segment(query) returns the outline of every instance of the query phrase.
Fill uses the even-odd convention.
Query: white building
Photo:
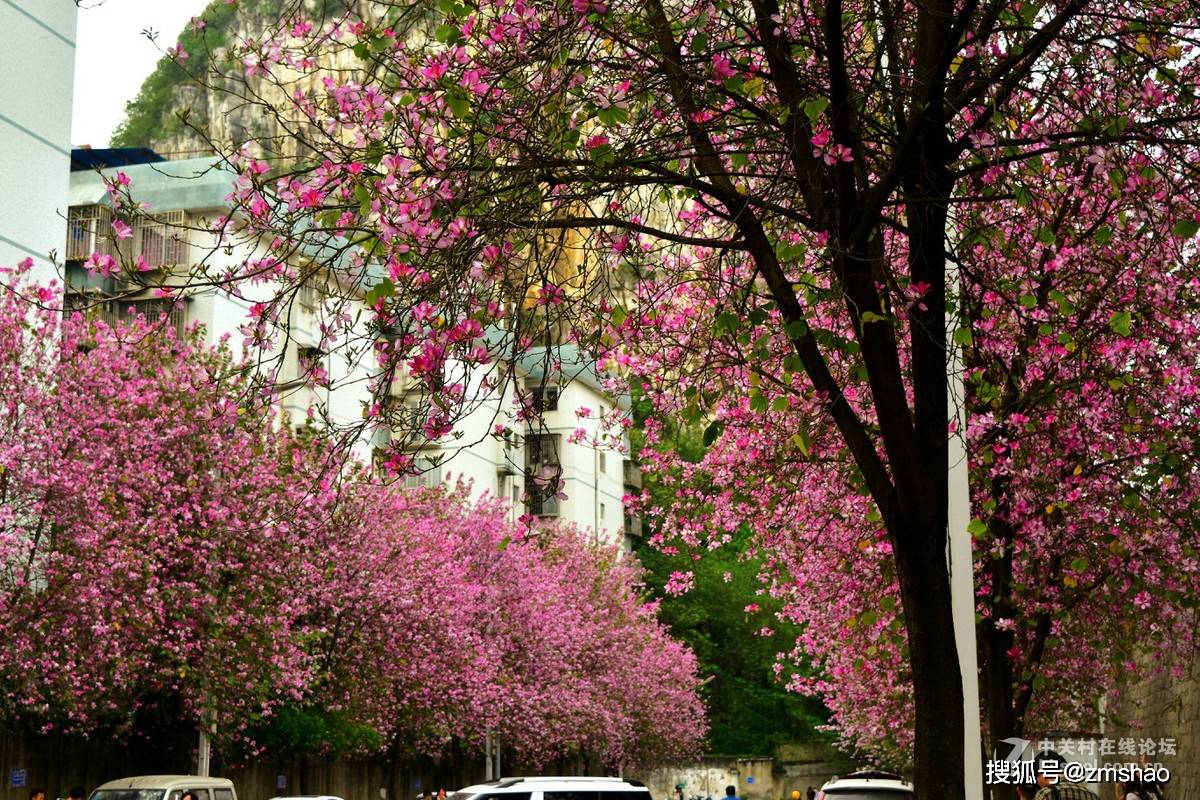
[[[53,277],[51,254],[62,257],[70,159],[70,133],[77,5],[73,0],[3,0],[0,4],[0,27],[5,33],[4,47],[0,51],[0,178],[4,198],[0,212],[0,266],[11,266],[26,258],[34,259],[39,281]]]
[[[138,312],[151,320],[163,318],[178,331],[199,322],[211,344],[227,336],[237,354],[252,303],[269,298],[279,287],[271,284],[244,288],[245,297],[237,298],[211,287],[195,286],[179,289],[180,302],[162,298],[142,284],[184,286],[189,280],[184,266],[202,262],[210,275],[260,255],[251,244],[221,248],[208,223],[225,214],[234,176],[212,157],[162,162],[151,150],[77,152],[77,165],[94,164],[100,169],[80,169],[70,174],[69,215],[64,255],[69,306],[86,308],[113,323]],[[514,518],[521,514],[561,519],[628,548],[641,533],[639,520],[624,513],[623,495],[640,489],[640,472],[614,447],[602,443],[601,418],[615,409],[593,367],[569,344],[528,355],[513,366],[502,388],[479,393],[479,375],[473,381],[474,401],[451,435],[438,442],[419,442],[422,473],[404,479],[409,486],[468,480],[476,497],[487,493],[511,501]],[[291,304],[288,335],[281,349],[263,354],[264,368],[275,370],[283,405],[295,422],[303,421],[310,406],[318,407],[318,416],[343,429],[361,426],[364,408],[371,404],[371,379],[377,374],[363,304],[345,289],[323,293],[318,280],[303,285]],[[148,204],[151,216],[133,215],[131,237],[119,242],[111,237],[114,214],[106,186],[120,170],[128,176],[135,201]],[[362,320],[354,334],[357,339],[322,352],[318,335],[325,293],[335,302],[351,302],[350,316]],[[88,275],[83,262],[94,252],[106,252],[132,263],[140,256],[151,269],[137,282]],[[530,393],[543,418],[536,426],[514,422],[517,390]],[[363,427],[355,454],[365,459],[392,441],[391,430],[370,433]],[[329,375],[329,389],[303,386],[303,361],[320,363]],[[421,400],[399,380],[388,389],[391,401],[414,406]],[[561,491],[546,495],[538,477],[559,479]],[[498,422],[514,431],[503,441],[491,435]],[[560,366],[561,373],[546,370],[551,361]]]
[[[641,536],[640,519],[625,513],[623,496],[641,490],[641,474],[628,457],[628,437],[606,433],[601,420],[612,413],[615,405],[588,359],[573,345],[559,345],[531,352],[514,365],[503,387],[478,398],[478,380],[472,381],[477,399],[448,436],[421,449],[423,474],[406,479],[410,485],[469,480],[474,497],[486,494],[510,499],[514,514],[558,519],[593,532],[599,539],[631,549],[635,539]],[[518,391],[528,392],[534,408],[540,412],[540,422],[514,422]],[[511,434],[501,438],[492,435],[497,424],[510,428]],[[559,481],[560,492],[544,491],[547,479]],[[558,372],[546,368],[551,364],[562,367]]]
[[[242,327],[249,321],[251,304],[269,299],[279,287],[270,283],[245,287],[240,298],[211,286],[189,285],[188,265],[203,264],[206,274],[215,275],[265,253],[251,243],[224,247],[210,228],[212,221],[227,213],[234,175],[210,157],[164,162],[149,150],[99,151],[77,152],[77,163],[94,162],[100,169],[81,169],[70,173],[69,218],[66,223],[65,274],[68,307],[85,308],[112,323],[140,313],[150,320],[165,319],[178,332],[196,323],[203,325],[208,343],[215,344],[227,336],[233,352],[258,361],[263,372],[274,372],[283,406],[296,424],[304,421],[311,406],[318,416],[343,430],[359,424],[370,396],[368,384],[375,373],[364,323],[357,328],[360,341],[322,353],[319,330],[326,302],[319,275],[304,285],[290,303],[284,323],[290,331],[273,350],[244,352]],[[132,237],[121,241],[113,239],[114,214],[106,185],[119,171],[128,176],[133,199],[149,206],[150,217],[135,214],[131,219]],[[94,252],[109,253],[131,263],[142,257],[150,269],[135,280],[89,276],[83,262]],[[306,387],[307,363],[318,365],[329,375],[328,387]],[[154,286],[180,286],[177,300],[160,298]],[[357,444],[356,454],[366,459],[370,454],[369,437],[364,433]],[[350,313],[363,310],[353,297],[344,301],[358,305]],[[344,292],[328,292],[340,298]]]

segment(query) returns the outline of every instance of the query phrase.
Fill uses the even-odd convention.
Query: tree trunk
[[[897,530],[895,552],[904,604],[915,705],[914,783],[922,800],[978,800],[964,797],[964,734],[962,682],[955,641],[946,553],[947,534],[944,523],[921,530]]]

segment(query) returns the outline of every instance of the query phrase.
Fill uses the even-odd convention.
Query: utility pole
[[[964,785],[966,798],[984,798],[982,748],[976,636],[976,604],[973,569],[972,538],[968,528],[971,519],[968,462],[966,445],[967,429],[962,349],[953,336],[959,326],[959,304],[961,285],[957,262],[947,259],[946,276],[948,294],[952,299],[947,305],[947,375],[951,422],[955,423],[949,435],[948,452],[948,533],[947,558],[950,581],[953,624],[962,683],[964,726]],[[951,253],[956,253],[957,231],[951,219],[949,242]]]

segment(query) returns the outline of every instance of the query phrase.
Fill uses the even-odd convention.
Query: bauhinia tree
[[[756,363],[782,357],[780,395],[751,387],[744,398],[751,411],[785,416],[809,483],[848,481],[885,537],[874,545],[896,580],[913,691],[915,780],[923,797],[962,797],[962,704],[946,562],[948,448],[951,418],[947,313],[963,316],[976,399],[999,392],[1007,425],[1041,392],[1036,363],[1010,348],[1071,335],[1081,317],[1046,304],[1074,294],[1054,285],[1055,243],[1083,233],[1060,228],[1096,212],[1095,229],[1119,230],[1103,218],[1118,170],[1121,184],[1161,173],[1169,186],[1189,184],[1197,115],[1193,3],[981,0],[864,3],[852,0],[671,3],[664,0],[580,0],[550,3],[442,1],[433,9],[423,3],[359,3],[342,18],[305,18],[303,2],[261,38],[231,45],[203,78],[278,119],[280,137],[224,149],[243,174],[226,234],[268,237],[275,249],[229,280],[274,270],[286,279],[288,258],[337,241],[341,256],[327,265],[369,283],[377,326],[391,337],[380,355],[385,367],[401,366],[435,398],[434,435],[446,434],[469,386],[447,364],[492,365],[497,347],[481,347],[481,333],[495,325],[506,331],[504,350],[518,355],[536,341],[566,337],[601,351],[620,339],[604,323],[650,328],[672,324],[651,288],[681,284],[703,298],[670,335],[687,336],[689,321],[737,337],[752,375]],[[1011,271],[966,271],[967,294],[946,280],[947,261],[967,261],[976,226],[1006,230],[983,257],[1018,256]],[[675,378],[700,364],[682,356],[664,359],[660,382],[691,392],[683,406],[703,418],[730,387],[699,389]],[[985,524],[1004,552],[1005,531],[1028,510],[1001,483]],[[1195,233],[1192,212],[1155,192],[1155,232]],[[1053,209],[1024,239],[1001,215],[1048,205]],[[1004,326],[984,318],[990,305],[1011,298],[1032,313]],[[1095,561],[1048,567],[1087,588]],[[1006,590],[1002,557],[987,585],[1004,596],[1028,584],[1015,578]],[[976,440],[1011,451],[1015,434],[1001,429]],[[1133,331],[1133,308],[1115,311],[1114,329]],[[1094,356],[1109,371],[1120,365],[1116,346]],[[1065,396],[1090,399],[1092,385],[1082,381]],[[1066,599],[1061,592],[1046,597],[1046,614]],[[1154,481],[1150,469],[1140,467],[1129,480]],[[819,504],[815,510],[836,521],[837,508]],[[992,620],[1010,619],[1001,600]],[[780,526],[783,544],[799,540]],[[990,423],[972,418],[968,432]]]
[[[1156,670],[1185,668],[1192,646],[1198,597],[1194,410],[1200,385],[1193,323],[1200,302],[1192,241],[1195,207],[1165,166],[1117,147],[1096,148],[1084,158],[1060,157],[1028,170],[1022,164],[991,171],[973,190],[1009,196],[963,222],[958,264],[964,279],[964,325],[954,336],[964,345],[972,484],[982,697],[990,743],[1006,754],[1005,737],[1094,728],[1099,699]],[[795,680],[796,687],[825,697],[847,742],[905,762],[914,718],[901,599],[886,531],[846,457],[836,457],[835,433],[811,398],[793,391],[787,342],[764,325],[727,325],[707,294],[681,271],[660,282],[655,327],[626,326],[632,368],[659,408],[650,425],[651,440],[666,445],[672,416],[687,415],[689,396],[717,396],[708,449],[701,460],[682,460],[669,445],[642,452],[673,502],[649,509],[690,548],[718,540],[737,524],[752,527],[772,561],[767,577],[787,604],[786,614],[806,624],[796,653],[825,667],[820,677]],[[1099,172],[1110,181],[1088,196],[1072,190],[1077,182]],[[766,358],[751,355],[761,336]],[[748,395],[728,392],[737,385],[754,387]],[[684,387],[656,382],[665,373]],[[848,381],[856,396],[864,397],[860,383]]]
[[[5,390],[0,447],[0,669],[5,719],[84,732],[102,726],[124,733],[142,712],[159,705],[186,726],[214,725],[222,743],[236,738],[254,716],[309,684],[309,659],[298,622],[310,598],[298,591],[306,551],[329,532],[328,514],[339,484],[328,480],[320,446],[277,430],[269,408],[243,404],[244,375],[226,349],[208,349],[197,331],[178,337],[154,320],[113,328],[78,314],[63,320],[56,289],[28,284],[21,269],[0,277],[0,362]]]
[[[182,728],[211,727],[218,750],[228,757],[260,748],[255,738],[283,706],[339,716],[357,725],[354,748],[380,747],[391,756],[444,755],[451,744],[474,752],[490,730],[525,764],[581,754],[615,767],[645,765],[694,753],[706,730],[694,655],[669,636],[640,598],[640,576],[632,564],[572,528],[519,524],[507,503],[493,498],[470,503],[467,487],[414,491],[378,485],[364,466],[344,463],[313,429],[299,434],[275,418],[271,405],[248,403],[245,389],[250,367],[234,361],[226,349],[208,349],[197,329],[177,337],[169,327],[143,319],[115,328],[77,313],[62,320],[55,289],[28,284],[21,268],[0,283],[0,374],[6,389],[0,433],[0,664],[0,720],[85,733],[101,728],[125,735],[153,708]]]
[[[478,748],[489,732],[518,763],[536,765],[563,756],[589,757],[612,767],[645,765],[694,754],[706,730],[695,656],[668,635],[640,599],[638,572],[611,547],[590,543],[580,531],[549,525],[531,530],[513,522],[507,502],[487,497],[471,503],[467,488],[406,490],[367,486],[339,511],[338,534],[318,560],[317,671],[312,695],[370,725],[384,737],[386,753],[394,759],[415,753],[442,754],[450,740]]]

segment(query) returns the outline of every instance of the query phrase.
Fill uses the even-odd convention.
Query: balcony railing
[[[182,334],[187,322],[186,301],[181,301],[162,299],[102,299],[95,295],[85,294],[68,294],[65,301],[65,308],[67,312],[79,311],[92,318],[100,320],[113,327],[130,324],[139,316],[144,317],[149,325],[164,324],[172,329],[177,336]]]
[[[188,263],[188,240],[184,212],[179,210],[134,218],[131,227],[131,238],[122,240],[115,238],[112,226],[115,216],[113,210],[106,206],[94,205],[69,208],[66,254],[66,261],[84,261],[97,252],[134,262],[141,257],[149,268],[159,269]]]

